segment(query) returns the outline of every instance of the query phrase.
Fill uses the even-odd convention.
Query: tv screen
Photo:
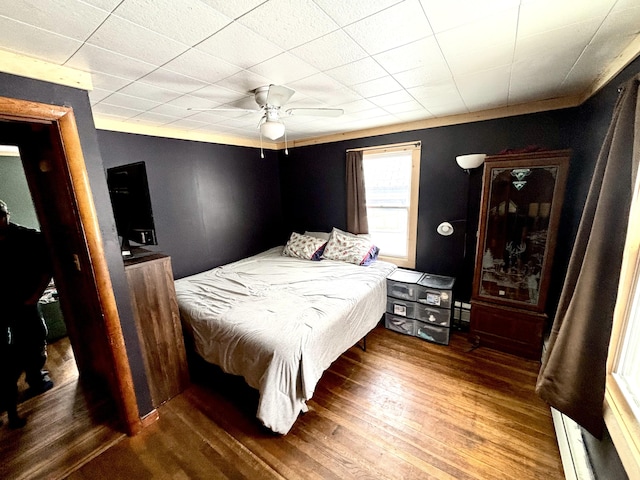
[[[145,162],[138,162],[107,169],[107,181],[118,234],[122,239],[122,247],[123,255],[127,255],[130,250],[131,244],[142,246],[149,245],[157,245],[153,216],[146,171]]]

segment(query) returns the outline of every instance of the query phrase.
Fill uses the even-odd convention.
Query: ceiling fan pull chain
[[[285,155],[289,156],[288,155],[287,138],[286,128],[284,133],[285,141]]]
[[[262,142],[262,134],[260,131],[260,148],[261,158],[264,159],[263,145]]]

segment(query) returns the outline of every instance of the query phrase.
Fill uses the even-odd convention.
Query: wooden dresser
[[[189,376],[182,330],[176,297],[170,257],[159,253],[151,253],[144,256],[125,260],[125,272],[129,287],[135,320],[144,360],[153,406],[157,407],[184,390],[189,385]]]

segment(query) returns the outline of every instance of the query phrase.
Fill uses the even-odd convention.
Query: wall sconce
[[[455,157],[458,165],[468,173],[470,173],[470,169],[476,168],[483,164],[487,155],[485,154],[466,154]]]
[[[439,224],[436,230],[438,234],[442,235],[443,236],[449,236],[453,234],[454,232],[454,228],[452,224],[455,223],[459,223],[466,222],[466,220],[465,219],[462,219],[458,220],[446,221]]]

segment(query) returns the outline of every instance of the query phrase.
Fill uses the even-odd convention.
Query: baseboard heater
[[[552,407],[551,411],[562,462],[566,480],[596,480],[596,476],[591,465],[582,433],[581,427],[573,420]]]

